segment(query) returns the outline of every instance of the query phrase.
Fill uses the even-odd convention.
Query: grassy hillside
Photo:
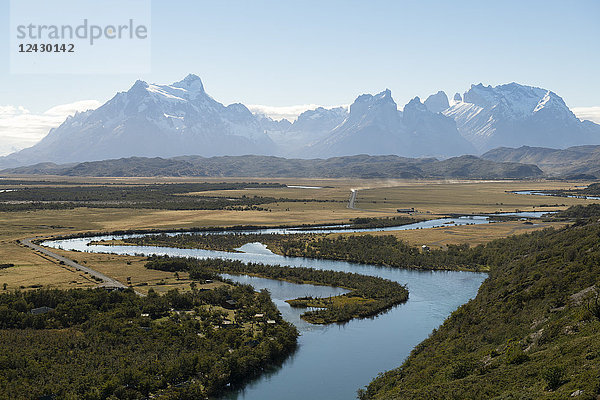
[[[579,399],[596,399],[600,391],[600,308],[597,289],[600,285],[600,228],[598,207],[581,209],[575,214],[589,217],[561,230],[551,229],[494,241],[485,246],[489,252],[495,249],[499,258],[488,257],[490,276],[482,285],[476,298],[454,312],[437,331],[415,348],[403,365],[376,378],[359,397],[365,399],[562,399],[573,397]]]

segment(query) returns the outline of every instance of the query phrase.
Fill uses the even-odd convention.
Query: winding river
[[[580,195],[565,195],[546,192],[541,191],[529,190],[522,191],[514,191],[510,193],[522,195],[548,196],[557,197],[562,197],[582,199],[591,200],[600,200],[600,197],[596,196]]]
[[[399,366],[415,346],[423,340],[448,317],[451,312],[475,296],[487,274],[455,271],[415,271],[336,261],[281,256],[273,253],[260,243],[249,243],[238,249],[238,253],[192,249],[181,249],[161,247],[88,245],[92,241],[119,237],[109,236],[46,241],[43,245],[68,250],[122,254],[154,254],[206,258],[219,258],[350,272],[378,276],[406,284],[410,292],[409,301],[373,318],[353,320],[347,323],[324,326],[307,324],[298,317],[304,310],[291,308],[284,300],[302,296],[325,296],[343,293],[344,289],[309,285],[304,285],[246,276],[226,276],[236,281],[250,284],[257,289],[267,288],[285,319],[295,324],[301,333],[298,349],[282,364],[241,388],[235,388],[220,400],[311,399],[343,400],[356,398],[356,390],[366,385],[379,373]],[[487,217],[462,217],[423,222],[416,224],[372,230],[415,229],[427,227],[487,223]],[[267,229],[262,232],[287,233],[298,232],[302,229]],[[327,227],[320,230],[311,232],[328,232]]]

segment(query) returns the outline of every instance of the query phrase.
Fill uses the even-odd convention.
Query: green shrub
[[[564,383],[564,369],[555,365],[544,370],[542,374],[543,379],[546,381],[548,390],[555,390],[559,387]]]
[[[449,375],[450,379],[454,380],[457,379],[461,379],[466,377],[470,374],[473,369],[473,368],[472,364],[466,361],[462,361],[462,362],[457,363],[452,366]]]
[[[509,364],[518,365],[523,363],[529,361],[530,357],[521,349],[520,345],[513,345],[507,350],[506,357],[506,363]]]
[[[586,307],[590,314],[594,317],[600,321],[600,294],[596,289],[595,296],[588,302],[587,307]]]

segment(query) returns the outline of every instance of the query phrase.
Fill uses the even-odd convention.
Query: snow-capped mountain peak
[[[432,95],[428,96],[424,103],[429,110],[434,113],[439,113],[445,110],[450,106],[447,95],[444,91],[438,91],[437,93]]]
[[[74,117],[66,120],[61,126],[53,130],[37,145],[14,154],[14,158],[20,165],[38,161],[67,162],[85,161],[134,156],[165,157],[191,154],[209,156],[219,155],[272,154],[275,150],[275,145],[262,128],[257,118],[242,104],[237,103],[226,107],[206,94],[201,79],[195,75],[189,75],[182,80],[169,85],[151,84],[138,80],[128,91],[118,93],[104,105],[93,111],[78,114]]]
[[[225,106],[207,94],[202,81],[198,76],[191,74],[180,81],[166,85],[136,81],[128,91],[120,92],[99,108],[69,117],[36,145],[0,159],[3,166],[14,166],[46,162],[75,162],[134,156],[165,157],[194,154],[203,156],[257,154],[313,158],[363,154],[379,155],[390,154],[412,157],[443,157],[481,152],[497,147],[519,147],[524,145],[562,148],[575,145],[600,144],[600,125],[577,119],[561,98],[550,90],[513,83],[496,86],[473,85],[463,96],[456,94],[450,105],[446,94],[441,90],[423,101],[415,96],[400,112],[389,88],[377,94],[360,94],[349,107],[326,108],[320,107],[303,112],[293,123],[286,120],[276,121],[263,115],[252,114],[244,104],[236,103]]]
[[[460,135],[453,120],[441,114],[432,113],[421,101],[419,97],[412,99],[404,108],[404,112],[398,111],[396,102],[392,98],[390,90],[386,90],[375,95],[366,94],[360,95],[350,107],[350,111],[346,119],[321,141],[314,144],[309,148],[310,154],[321,156],[336,156],[346,154],[394,154],[406,156],[445,156],[468,153],[472,152],[473,148]]]
[[[460,133],[477,147],[478,151],[486,151],[499,146],[518,147],[525,145],[563,148],[582,143],[600,143],[600,126],[581,123],[566,105],[563,99],[552,91],[536,87],[523,85],[514,82],[494,87],[481,84],[472,85],[470,90],[463,94],[463,101],[458,101],[442,113],[455,119]]]
[[[424,103],[421,102],[420,97],[416,96],[407,103],[404,107],[404,113],[405,115],[407,111],[412,111],[414,110],[424,112],[429,110]]]
[[[204,94],[205,92],[203,84],[201,78],[193,74],[189,74],[182,80],[173,84],[172,87],[182,89],[194,93],[198,94],[199,93]]]
[[[387,89],[375,95],[365,94],[358,96],[356,100],[350,105],[348,120],[353,121],[364,118],[368,118],[376,114],[387,114],[389,118],[394,118],[398,111],[397,105],[393,99],[390,90]]]

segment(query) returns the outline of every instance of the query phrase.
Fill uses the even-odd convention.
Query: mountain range
[[[540,146],[562,148],[578,145],[600,144],[600,125],[577,119],[561,98],[551,91],[513,83],[494,87],[474,84],[464,95],[456,94],[450,102],[442,90],[430,96],[423,102],[416,96],[400,110],[388,89],[374,95],[362,94],[348,107],[320,108],[302,113],[295,121],[276,121],[264,115],[254,114],[243,104],[223,105],[207,94],[200,78],[189,74],[185,79],[170,85],[159,85],[138,81],[127,91],[118,93],[98,109],[76,114],[54,129],[36,145],[0,158],[0,167],[5,168],[48,162],[60,164],[132,157],[156,157],[169,158],[193,154],[202,157],[252,155],[279,156],[291,158],[327,158],[359,154],[380,155],[396,155],[406,157],[445,158],[467,154],[480,154],[496,147]]]
[[[517,148],[511,148],[503,147],[495,149],[485,153],[481,157],[488,160],[496,162],[524,163],[537,165],[548,177],[554,177],[572,179],[600,179],[600,146],[594,145],[588,145],[586,146],[576,146],[565,149],[557,149],[541,147],[534,147],[524,146]]]
[[[384,156],[357,155],[324,159],[292,159],[269,156],[246,155],[248,156],[224,156],[207,158],[198,156],[184,156],[167,159],[135,157],[61,165],[46,163],[4,170],[0,173],[10,174],[115,177],[158,176],[244,177],[292,177],[315,178],[395,178],[410,179],[433,178],[496,179],[522,179],[542,177],[543,173],[536,165],[508,162],[497,162],[467,155],[439,161],[433,158],[406,158],[392,155]]]
[[[579,145],[600,144],[600,125],[587,121],[580,121],[567,106],[561,97],[548,90],[512,83],[493,87],[474,84],[463,96],[455,96],[455,104],[441,112],[445,115],[454,119],[462,136],[473,144],[480,153],[499,147],[542,146],[556,148],[562,148]]]

